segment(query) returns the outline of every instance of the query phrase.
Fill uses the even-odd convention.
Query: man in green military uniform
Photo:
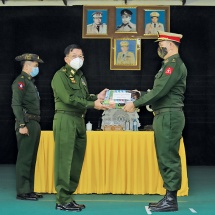
[[[21,73],[14,81],[12,85],[12,107],[16,120],[15,126],[18,149],[18,152],[16,164],[16,181],[17,199],[26,200],[38,200],[38,198],[42,198],[42,195],[34,192],[34,175],[37,152],[38,147],[40,138],[40,134],[41,130],[39,122],[40,120],[40,101],[39,94],[35,85],[33,77],[35,77],[39,72],[38,63],[43,63],[42,58],[41,60],[37,54],[31,54],[27,53],[16,57],[16,61],[21,61],[22,69]]]
[[[54,170],[55,188],[57,192],[56,197],[56,210],[76,211],[80,211],[85,208],[85,205],[81,205],[75,202],[72,196],[78,185],[84,158],[86,146],[86,130],[84,117],[88,108],[94,108],[98,110],[105,110],[108,108],[101,104],[104,99],[107,89],[105,89],[97,95],[89,94],[86,80],[81,70],[80,69],[83,64],[84,58],[82,50],[78,45],[72,44],[67,47],[64,52],[66,65],[56,72],[52,80],[51,85],[53,89],[55,102],[55,114],[53,122],[53,128],[55,144],[55,165]]]
[[[156,203],[150,203],[149,207],[153,212],[174,211],[178,211],[177,192],[181,187],[181,181],[182,177],[181,168],[181,160],[179,154],[179,147],[183,129],[185,124],[185,120],[183,110],[184,103],[183,103],[186,86],[187,69],[186,68],[178,53],[179,46],[182,35],[166,32],[158,31],[158,40],[159,44],[158,51],[159,56],[164,59],[162,66],[158,73],[156,74],[153,89],[147,93],[143,94],[140,98],[132,103],[129,103],[124,106],[124,111],[132,112],[137,107],[145,105],[151,105],[155,115],[153,122],[154,135],[155,139],[155,144],[159,169],[164,183],[164,187],[166,190],[166,194],[163,199]]]

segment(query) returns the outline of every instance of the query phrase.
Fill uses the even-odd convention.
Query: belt
[[[41,117],[39,115],[35,115],[26,113],[26,116],[28,120],[34,120],[38,122],[40,122]]]
[[[55,113],[60,113],[67,114],[73,116],[84,118],[85,116],[85,114],[75,112],[69,111],[59,110],[55,110]]]
[[[170,108],[162,108],[155,111],[153,111],[154,115],[158,115],[158,114],[166,112],[179,111],[183,111],[183,109],[181,108],[175,108],[177,107],[173,108],[174,107]]]

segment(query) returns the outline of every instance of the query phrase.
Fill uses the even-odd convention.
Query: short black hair
[[[64,51],[65,56],[66,56],[72,51],[75,49],[79,49],[82,50],[82,49],[79,45],[75,44],[70,44],[72,45],[67,46]]]

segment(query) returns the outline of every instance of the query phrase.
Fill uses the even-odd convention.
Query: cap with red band
[[[166,41],[164,40],[169,41],[174,41],[180,43],[180,39],[184,36],[183,35],[174,33],[159,31],[158,32],[158,39],[154,42]]]

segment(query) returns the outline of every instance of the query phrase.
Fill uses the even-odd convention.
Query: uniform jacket
[[[134,65],[136,64],[135,59],[134,53],[132,52],[127,52],[124,54],[123,52],[119,52],[117,56],[117,64],[129,64]]]
[[[99,32],[97,29],[97,25],[94,23],[87,25],[87,34],[107,34],[107,25],[104,23],[103,22],[100,26],[99,24]]]
[[[53,89],[55,102],[55,110],[59,110],[70,111],[80,113],[85,113],[88,107],[89,108],[93,108],[94,106],[94,102],[97,98],[97,96],[89,94],[86,80],[81,70],[77,70],[77,71],[73,69],[68,65],[66,63],[66,65],[56,72],[52,80],[51,85]]]
[[[154,23],[148,23],[146,26],[145,30],[145,34],[157,34],[158,31],[164,31],[164,27],[162,23],[157,23],[155,24],[156,26],[155,25],[154,27]]]
[[[129,22],[129,23],[125,25],[123,24],[122,24],[118,26],[117,25],[117,30],[116,31],[131,32],[136,32],[136,24],[135,24],[131,22]]]
[[[21,72],[21,73],[14,81],[12,85],[12,107],[16,120],[19,124],[25,124],[24,120],[24,116],[23,109],[25,109],[29,114],[40,115],[40,101],[39,94],[35,85],[34,84],[34,80],[31,76],[24,72]]]
[[[186,83],[187,71],[186,67],[180,57],[179,54],[176,54],[163,61],[162,66],[158,73],[156,74],[153,89],[149,92],[140,97],[138,100],[134,101],[135,108],[136,107],[137,107],[145,105],[151,105],[151,106],[154,111],[162,108],[179,107],[183,107],[184,94],[186,87]]]

